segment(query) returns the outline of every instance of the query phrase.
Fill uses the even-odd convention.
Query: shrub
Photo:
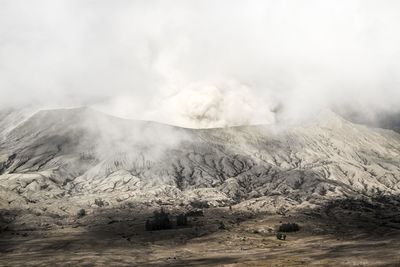
[[[154,213],[153,220],[146,220],[146,223],[145,227],[147,231],[171,229],[172,227],[169,217],[169,213],[166,213],[162,208],[160,212],[156,211]]]
[[[278,231],[281,232],[295,232],[300,230],[300,228],[298,224],[294,223],[285,223],[281,225],[280,226]]]
[[[83,217],[87,214],[86,213],[85,209],[80,209],[77,214],[79,218]]]
[[[177,227],[178,226],[187,226],[188,224],[187,216],[184,214],[179,214],[176,218]]]
[[[278,240],[285,240],[286,239],[286,235],[282,233],[280,233],[278,232],[276,236]]]

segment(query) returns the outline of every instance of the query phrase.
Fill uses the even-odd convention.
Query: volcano
[[[287,217],[308,214],[319,217],[324,215],[341,223],[347,223],[344,210],[374,209],[374,223],[382,222],[383,217],[390,218],[393,228],[399,227],[396,212],[379,216],[378,211],[390,204],[390,208],[396,207],[400,188],[400,134],[393,131],[353,124],[330,111],[323,111],[307,123],[300,125],[285,125],[281,124],[246,126],[209,129],[188,129],[154,122],[127,120],[107,115],[90,108],[43,110],[33,113],[8,110],[1,113],[0,131],[2,135],[0,146],[0,203],[3,231],[22,231],[47,228],[56,229],[81,226],[125,223],[130,216],[123,213],[132,208],[139,214],[161,208],[168,210],[190,210],[199,203],[208,210],[235,210],[244,216],[250,212],[250,217],[265,214]],[[75,218],[82,208],[88,215],[84,218]],[[385,199],[376,207],[376,199]],[[352,204],[346,204],[350,199]]]

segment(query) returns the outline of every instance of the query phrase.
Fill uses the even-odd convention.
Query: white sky
[[[293,119],[311,113],[322,107],[334,107],[338,109],[352,109],[370,116],[382,111],[399,112],[400,105],[400,1],[304,0],[282,1],[237,1],[231,0],[203,1],[127,1],[76,0],[60,1],[0,0],[0,106],[25,105],[67,106],[90,105],[114,115],[136,119],[148,119],[190,127],[208,127],[255,123],[270,123],[274,121],[274,111],[279,105],[285,117]]]

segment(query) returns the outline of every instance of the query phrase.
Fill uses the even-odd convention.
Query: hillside
[[[104,114],[88,108],[39,111],[12,129],[8,125],[6,137],[0,145],[0,158],[1,204],[2,208],[19,207],[33,208],[34,203],[48,203],[63,212],[86,203],[93,204],[95,199],[101,197],[111,204],[123,201],[187,203],[195,199],[205,201],[217,206],[251,201],[259,209],[272,210],[299,206],[319,204],[327,199],[351,196],[373,196],[385,194],[398,194],[400,190],[400,135],[392,131],[368,128],[364,126],[352,124],[331,112],[323,112],[305,126],[261,125],[214,129],[186,129],[153,122],[124,120]]]
[[[151,122],[126,120],[106,115],[88,108],[44,110],[35,113],[15,111],[0,112],[2,140],[0,144],[0,266],[47,266],[51,265],[72,266],[133,266],[353,266],[361,263],[367,266],[397,266],[399,261],[400,211],[400,135],[392,131],[365,127],[351,123],[328,111],[322,112],[304,125],[264,125],[211,129],[187,129]],[[172,229],[151,232],[145,227],[161,208],[168,214]],[[286,240],[278,240],[277,236],[283,223],[297,223],[300,231],[287,233]],[[186,225],[178,225],[178,219],[184,215],[187,221]]]

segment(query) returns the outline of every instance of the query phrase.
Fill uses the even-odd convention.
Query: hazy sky
[[[400,1],[335,0],[327,1],[235,1],[231,0],[195,1],[120,1],[58,0],[40,1],[0,0],[0,106],[25,105],[67,106],[90,105],[114,115],[136,119],[148,119],[191,127],[206,127],[256,123],[271,123],[276,119],[274,113],[278,108],[285,118],[295,119],[309,114],[322,107],[335,108],[342,111],[351,109],[370,117],[379,112],[399,112],[400,105]]]

